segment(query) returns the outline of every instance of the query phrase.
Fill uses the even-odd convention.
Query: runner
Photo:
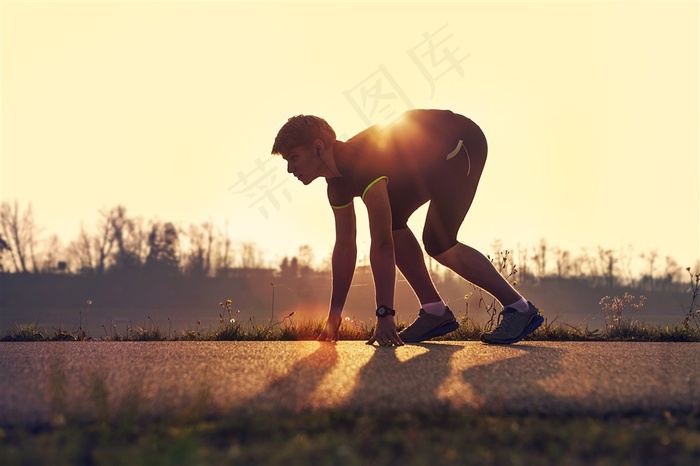
[[[457,233],[472,203],[487,156],[487,141],[481,129],[470,119],[447,110],[411,110],[387,127],[372,126],[345,142],[338,141],[334,131],[324,119],[308,115],[294,116],[279,130],[271,153],[281,155],[288,165],[287,170],[306,185],[320,177],[326,178],[328,197],[335,219],[335,244],[332,257],[332,292],[327,323],[318,340],[337,341],[342,312],[354,273],[357,254],[354,198],[359,197],[367,207],[371,239],[370,262],[375,284],[377,325],[373,337],[366,343],[387,346],[424,341],[457,330],[459,324],[438,293],[427,270],[422,249],[407,224],[410,215],[422,205],[429,202],[422,238],[426,253],[470,282],[493,295],[504,307],[500,324],[492,331],[481,335],[482,342],[497,344],[515,343],[540,326],[544,320],[538,309],[520,295],[501,275],[483,254],[457,240]],[[394,319],[394,291],[397,266],[416,294],[421,304],[418,317],[398,335]]]

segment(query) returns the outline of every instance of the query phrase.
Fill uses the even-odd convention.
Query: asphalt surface
[[[0,343],[0,425],[48,423],[69,417],[81,419],[94,417],[101,408],[117,413],[137,407],[139,414],[154,415],[195,410],[214,414],[239,411],[293,411],[335,408],[369,411],[458,410],[494,414],[608,414],[698,410],[700,406],[700,343],[532,342],[523,342],[510,346],[490,346],[477,342],[446,342],[417,344],[397,348],[371,347],[356,341],[333,343],[272,341],[266,342],[76,342]]]

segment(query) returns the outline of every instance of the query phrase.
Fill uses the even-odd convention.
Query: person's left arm
[[[370,262],[374,279],[377,307],[385,306],[393,309],[394,299],[396,269],[392,231],[392,223],[391,208],[387,188],[387,178],[382,178],[372,184],[364,194],[363,200],[367,208],[371,238],[370,251]],[[403,344],[397,333],[393,316],[378,318],[374,336],[366,343],[371,344],[376,341],[381,345],[399,345]]]

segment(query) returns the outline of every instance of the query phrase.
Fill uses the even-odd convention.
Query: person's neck
[[[343,150],[341,141],[335,141],[331,150],[321,155],[321,160],[326,168],[327,172],[326,178],[334,178],[341,177],[342,175],[339,170],[336,163],[336,156],[339,150]]]

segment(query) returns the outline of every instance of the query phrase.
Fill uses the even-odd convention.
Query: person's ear
[[[319,158],[321,155],[321,153],[324,147],[322,140],[318,139],[314,142],[314,143],[317,155]]]

